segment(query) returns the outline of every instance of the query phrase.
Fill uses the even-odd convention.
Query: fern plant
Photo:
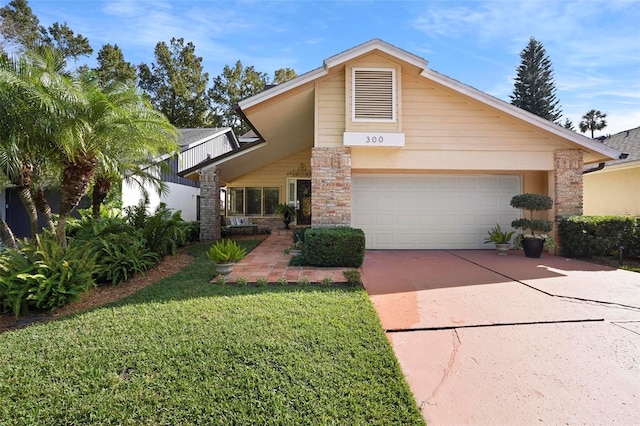
[[[235,241],[227,239],[227,240],[222,239],[213,244],[206,252],[207,257],[215,263],[219,264],[230,263],[234,263],[240,260],[246,256],[246,250],[238,245]]]
[[[63,306],[80,297],[81,294],[89,290],[94,284],[92,276],[95,263],[95,255],[90,252],[85,245],[71,240],[65,251],[53,237],[46,234],[34,240],[21,240],[22,250],[7,250],[0,255],[0,306],[3,312],[10,310],[17,316],[22,313],[27,313],[31,308],[53,310]]]

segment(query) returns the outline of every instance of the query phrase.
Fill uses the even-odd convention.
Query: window
[[[229,194],[229,200],[228,204],[229,208],[229,214],[234,215],[244,215],[244,188],[229,188],[228,192]]]
[[[232,215],[251,216],[263,216],[274,215],[276,207],[279,203],[280,197],[279,193],[280,189],[276,187],[253,187],[241,188],[233,187],[228,190],[229,203],[228,201],[229,209],[228,214]]]
[[[353,68],[352,81],[353,88],[352,107],[352,119],[355,121],[396,121],[396,100],[395,69]]]

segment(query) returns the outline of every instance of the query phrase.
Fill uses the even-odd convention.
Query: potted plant
[[[246,256],[246,250],[238,245],[235,241],[222,239],[213,244],[206,252],[206,256],[215,263],[217,272],[222,275],[227,282],[229,276],[233,269],[234,264]]]
[[[499,224],[496,224],[496,226],[488,231],[488,236],[483,243],[494,243],[498,252],[498,255],[504,256],[508,255],[508,251],[510,246],[510,242],[513,235],[516,232],[514,231],[507,232],[502,230]]]
[[[275,212],[283,217],[283,222],[285,225],[285,229],[290,229],[289,225],[295,216],[297,212],[295,207],[291,205],[283,203],[276,206]]]
[[[512,197],[510,204],[512,207],[529,211],[529,217],[517,219],[511,222],[511,227],[525,231],[518,235],[514,242],[517,248],[521,246],[524,250],[526,256],[532,258],[539,258],[544,247],[552,248],[556,245],[553,240],[547,233],[551,231],[553,225],[551,221],[543,219],[533,219],[533,211],[542,211],[551,209],[553,205],[553,200],[546,195],[526,193]],[[528,229],[531,233],[525,233]]]

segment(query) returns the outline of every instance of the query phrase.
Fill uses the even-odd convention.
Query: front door
[[[298,179],[297,182],[296,197],[297,201],[296,205],[299,206],[297,214],[297,225],[311,225],[311,180],[307,179]]]

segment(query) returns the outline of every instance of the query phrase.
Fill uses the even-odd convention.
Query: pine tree
[[[542,43],[531,37],[529,43],[520,53],[521,63],[517,70],[513,94],[510,96],[512,104],[527,111],[558,124],[562,112],[559,106],[559,102],[556,98],[556,91],[552,66]]]

